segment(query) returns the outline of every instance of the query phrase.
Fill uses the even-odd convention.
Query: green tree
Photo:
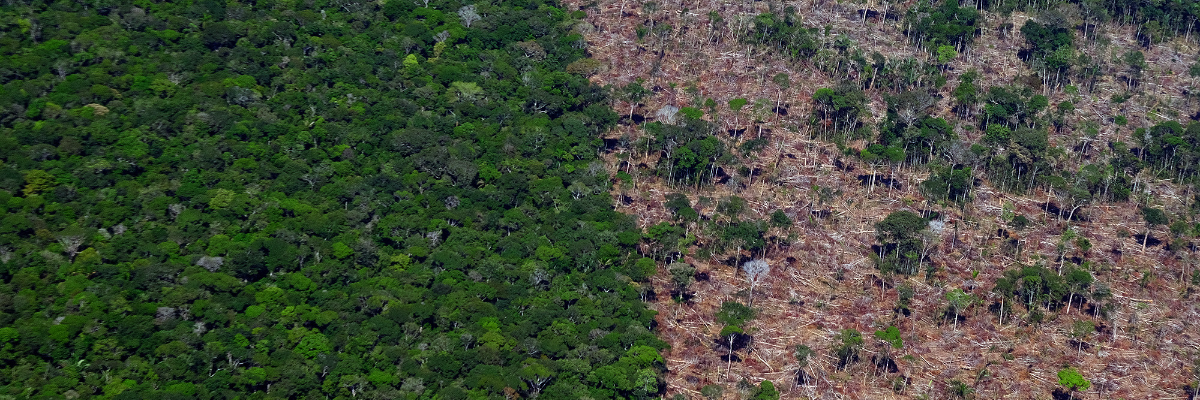
[[[1089,320],[1080,320],[1073,323],[1070,333],[1071,337],[1078,343],[1076,352],[1081,351],[1083,343],[1090,334],[1095,331],[1095,326],[1093,322]]]
[[[768,380],[763,380],[751,398],[753,400],[778,400],[780,396],[773,383]]]
[[[731,111],[733,111],[735,119],[734,120],[734,127],[738,126],[738,120],[740,116],[741,111],[748,102],[746,98],[736,98],[728,101],[728,105]]]
[[[960,289],[958,288],[946,293],[945,297],[947,301],[948,309],[947,311],[952,312],[954,316],[954,329],[956,329],[958,317],[961,311],[965,310],[971,306],[975,302],[975,298],[972,294],[966,293]]]
[[[937,59],[938,63],[942,64],[946,64],[956,58],[958,54],[953,46],[945,45],[941,45],[943,46],[938,46],[936,51],[937,55]]]
[[[23,192],[25,196],[37,195],[53,189],[56,185],[57,178],[48,172],[41,170],[31,170],[25,172],[24,181],[25,179],[25,185]]]
[[[813,114],[813,124],[821,127],[821,132],[843,132],[858,129],[860,116],[866,111],[866,97],[859,88],[846,84],[831,88],[822,88],[815,91],[812,98],[814,103]]]
[[[675,287],[676,294],[673,293],[673,297],[678,301],[682,301],[687,297],[686,293],[689,286],[692,282],[694,278],[695,270],[690,264],[677,262],[669,265],[668,268],[672,283]]]
[[[875,331],[874,334],[875,338],[883,341],[889,344],[893,349],[899,349],[903,347],[903,339],[901,338],[899,330],[894,326],[889,326],[888,328]]]
[[[1133,50],[1123,54],[1122,59],[1128,68],[1127,75],[1127,85],[1130,87],[1134,86],[1134,82],[1140,79],[1143,71],[1146,67],[1145,56],[1141,51]]]
[[[786,230],[792,226],[792,220],[781,210],[777,210],[772,213],[770,221],[772,227],[780,228]]]
[[[879,249],[877,255],[877,265],[881,270],[889,272],[893,271],[911,275],[917,272],[924,249],[920,234],[928,227],[928,222],[920,216],[910,211],[901,210],[891,213],[885,218],[876,224],[876,237],[879,242]]]
[[[1043,62],[1046,71],[1060,71],[1069,68],[1072,60],[1073,32],[1069,28],[1054,21],[1047,23],[1030,20],[1022,26],[1021,31],[1029,46],[1029,61],[1039,60]]]
[[[727,301],[722,303],[720,308],[716,315],[716,320],[721,323],[728,326],[743,326],[755,316],[755,311],[749,307],[737,302]]]
[[[1146,230],[1142,242],[1142,249],[1144,251],[1151,232],[1155,226],[1168,224],[1168,219],[1165,213],[1161,209],[1150,207],[1141,207],[1141,214],[1146,225]]]
[[[962,74],[959,78],[959,84],[951,91],[956,103],[956,110],[961,115],[967,115],[978,103],[981,89],[978,83],[979,75],[978,71],[972,69]]]
[[[798,367],[803,369],[809,365],[810,359],[813,353],[813,351],[809,346],[800,344],[802,345],[796,345],[793,354],[797,361]]]
[[[1069,289],[1068,298],[1068,307],[1066,311],[1069,313],[1075,296],[1083,297],[1086,302],[1086,294],[1089,293],[1089,288],[1094,280],[1093,276],[1085,268],[1075,267],[1071,267],[1064,274]]]
[[[979,20],[979,12],[972,6],[963,7],[958,0],[946,0],[935,6],[930,3],[922,3],[910,9],[907,14],[908,28],[905,33],[917,40],[927,41],[927,48],[940,50],[942,46],[969,46],[973,41]]]
[[[834,346],[834,350],[839,362],[838,367],[843,370],[850,364],[857,361],[859,353],[864,343],[861,332],[854,329],[843,329],[836,337]]]
[[[645,97],[651,93],[640,84],[640,82],[631,82],[622,88],[621,93],[623,99],[627,101],[630,107],[629,116],[630,123],[633,124],[633,114],[636,107]]]
[[[924,192],[932,198],[952,201],[963,205],[969,201],[974,182],[974,178],[971,167],[956,168],[952,166],[939,166],[933,165],[929,177],[921,185]]]
[[[722,305],[716,315],[716,320],[724,325],[719,335],[723,340],[728,348],[727,355],[727,363],[726,376],[731,368],[732,362],[732,355],[736,342],[745,335],[743,326],[755,316],[755,311],[747,306],[737,302],[725,301]]]
[[[1065,388],[1068,392],[1071,399],[1075,391],[1087,391],[1091,386],[1091,382],[1083,377],[1074,367],[1067,367],[1058,371],[1057,375],[1059,379],[1059,385]]]

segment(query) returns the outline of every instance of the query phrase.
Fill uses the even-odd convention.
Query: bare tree
[[[433,36],[435,37],[433,38],[439,43],[446,41],[451,35],[448,31],[443,31]]]
[[[742,267],[743,272],[746,274],[746,279],[751,285],[749,302],[751,307],[753,304],[753,293],[754,289],[766,276],[770,271],[770,266],[765,260],[757,259],[745,263]]]
[[[220,269],[224,262],[224,257],[220,257],[202,256],[196,263],[197,266],[200,266],[211,272],[215,272]]]
[[[87,237],[81,233],[75,232],[70,233],[64,233],[58,237],[58,241],[62,245],[70,260],[73,261],[76,255],[80,252],[80,248]]]
[[[475,5],[468,5],[460,8],[457,12],[465,27],[469,28],[473,22],[475,22],[481,19],[481,16],[477,13]]]

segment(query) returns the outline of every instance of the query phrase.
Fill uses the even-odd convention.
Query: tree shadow
[[[899,190],[902,190],[902,185],[898,179],[894,179],[882,174],[876,174],[874,177],[874,186]],[[862,174],[857,176],[857,179],[862,186],[872,186],[872,174]]]
[[[671,298],[675,299],[685,304],[691,304],[692,300],[695,296],[695,292],[689,291],[682,291],[678,289],[669,291]]]
[[[1143,244],[1143,240],[1145,240],[1145,244],[1147,248],[1162,245],[1163,241],[1151,235],[1147,239],[1145,234],[1136,234],[1132,236],[1136,240],[1136,244],[1140,246]]]
[[[747,347],[752,344],[754,336],[742,333],[735,333],[732,345],[732,350],[738,351]],[[719,337],[715,339],[716,346],[715,351],[720,351],[724,352],[729,350],[730,346],[730,341],[725,337]]]
[[[883,371],[887,373],[898,373],[898,366],[895,362],[893,358],[880,355],[875,355],[877,356],[872,356],[872,361],[875,366],[877,370]]]
[[[815,382],[815,379],[803,369],[797,370],[795,377],[796,379],[795,381],[797,385],[808,385]]]
[[[1089,221],[1088,217],[1082,212],[1083,208],[1082,206],[1072,214],[1070,209],[1062,209],[1059,205],[1052,202],[1040,203],[1039,207],[1048,214],[1058,217],[1061,213],[1063,219],[1067,219],[1078,222],[1085,222]]]

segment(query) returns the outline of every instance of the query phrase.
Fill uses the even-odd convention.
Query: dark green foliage
[[[698,219],[699,215],[697,211],[691,207],[690,201],[685,195],[677,193],[673,193],[666,196],[666,201],[663,206],[674,213],[676,221],[690,222],[694,222]]]
[[[1134,137],[1142,147],[1141,154],[1147,167],[1165,177],[1185,179],[1194,179],[1200,169],[1200,122],[1192,121],[1186,127],[1176,121],[1165,121],[1154,126],[1148,131],[1144,131]]]
[[[962,204],[971,200],[971,191],[974,185],[974,178],[970,167],[931,166],[932,171],[927,179],[922,184],[922,188],[926,195],[933,199],[946,200]]]
[[[833,348],[835,354],[838,359],[838,367],[843,369],[858,359],[858,355],[864,343],[861,332],[854,329],[843,329],[837,336]]]
[[[723,143],[714,135],[716,126],[706,121],[693,118],[684,118],[682,125],[665,124],[658,122],[648,123],[645,130],[653,135],[652,139],[638,145],[639,149],[643,146],[648,151],[659,151],[663,156],[657,164],[656,172],[670,183],[690,185],[709,182],[714,178],[717,165],[727,162],[729,157]]]
[[[899,349],[903,347],[903,340],[898,329],[894,326],[889,326],[888,328],[881,330],[874,331],[874,337],[889,344],[894,348]]]
[[[738,148],[743,154],[750,154],[758,152],[764,149],[769,143],[767,139],[763,138],[756,138],[747,140],[741,144]]]
[[[1030,19],[1022,26],[1021,31],[1029,46],[1024,55],[1028,61],[1040,61],[1044,63],[1044,68],[1049,71],[1064,70],[1071,66],[1073,59],[1073,31],[1068,27],[1052,23],[1044,24]]]
[[[974,6],[961,7],[959,0],[943,0],[938,5],[922,2],[917,6],[910,8],[906,17],[909,23],[905,33],[916,40],[926,42],[925,47],[932,49],[947,45],[959,48],[970,46],[978,32],[979,13]]]
[[[780,395],[772,382],[768,380],[763,380],[751,398],[751,400],[779,400]]]
[[[959,77],[959,83],[952,92],[956,105],[957,110],[961,113],[971,110],[980,100],[982,90],[978,82],[980,76],[977,70],[970,70]]]
[[[1066,283],[1069,291],[1069,297],[1080,296],[1087,296],[1090,287],[1095,280],[1089,271],[1081,267],[1069,266],[1064,274]]]
[[[794,355],[797,361],[800,368],[806,368],[810,361],[810,358],[814,352],[809,346],[805,345],[796,345]]]
[[[206,0],[191,2],[40,2],[0,9],[8,33],[34,21],[39,31],[0,37],[0,250],[0,397],[245,398],[277,398],[504,398],[506,388],[525,398],[651,398],[660,395],[663,344],[650,330],[654,318],[629,282],[655,273],[655,261],[634,256],[643,234],[632,220],[612,210],[608,175],[598,163],[599,134],[617,122],[602,89],[563,69],[586,54],[566,12],[545,1],[478,3],[479,20],[465,21],[456,11],[464,4],[363,1],[276,3]],[[705,147],[707,130],[698,126],[673,135],[700,160],[719,158],[721,149]],[[678,180],[697,179],[710,164],[673,159],[669,168]],[[669,246],[681,236],[672,227],[646,239]]]
[[[651,249],[651,256],[657,259],[664,259],[668,258],[681,249],[682,240],[685,239],[685,231],[683,227],[672,225],[667,222],[661,222],[647,228],[644,238]],[[649,271],[650,275],[654,271]]]
[[[820,127],[821,132],[842,132],[857,129],[860,123],[859,118],[866,110],[866,97],[859,87],[848,84],[844,84],[831,88],[820,88],[813,95],[813,123]]]
[[[747,250],[753,253],[761,250],[766,246],[765,235],[767,228],[767,224],[762,221],[738,221],[722,226],[720,232],[720,237],[725,248],[738,248]]]
[[[911,91],[888,97],[888,109],[887,119],[880,127],[878,143],[892,151],[903,155],[904,160],[914,163],[923,163],[941,155],[955,137],[952,126],[945,119],[929,117],[927,110],[934,102],[933,98],[923,91]]]
[[[1144,220],[1148,226],[1152,227],[1156,225],[1163,225],[1167,224],[1168,220],[1165,213],[1161,209],[1149,207],[1141,207],[1141,213]]]
[[[749,336],[746,332],[745,326],[750,320],[754,318],[756,313],[754,309],[740,303],[731,301],[725,301],[715,316],[716,321],[724,325],[719,334],[722,344],[726,346],[727,350],[726,357],[732,363],[732,354],[734,350],[743,346],[748,342]]]
[[[1042,110],[1046,106],[1040,103],[1045,102],[1045,97],[1036,95],[1027,87],[1016,87],[994,86],[989,88],[985,97],[984,115],[980,119],[980,127],[987,130],[987,135],[984,139],[984,143],[989,143],[996,140],[1003,140],[1008,137],[993,132],[992,124],[1002,125],[1010,131],[1021,126],[1027,126],[1036,124],[1039,110],[1036,106],[1040,105]],[[1040,100],[1035,101],[1039,96]]]
[[[781,210],[777,210],[771,214],[770,222],[771,226],[786,229],[792,226],[792,220]]]
[[[996,185],[1015,192],[1023,192],[1031,189],[1033,185],[1039,182],[1039,177],[1048,176],[1054,172],[1053,167],[1050,163],[1052,147],[1049,143],[1048,133],[1043,129],[1037,128],[1020,127],[1013,131],[999,125],[991,125],[984,139],[985,143],[989,143],[994,150],[990,159],[986,160],[988,173]]]
[[[722,303],[720,310],[716,313],[716,320],[724,325],[740,327],[750,320],[754,318],[755,314],[754,310],[738,302],[727,301]]]
[[[928,221],[922,217],[910,211],[897,211],[890,214],[875,225],[877,239],[880,243],[875,255],[878,268],[886,272],[896,272],[909,275],[919,273],[919,267],[924,248],[921,234],[928,226]]]
[[[780,51],[794,60],[801,60],[813,57],[820,48],[819,33],[818,28],[805,28],[793,9],[781,16],[771,13],[764,13],[755,17],[752,31],[744,40],[749,43],[768,47]]]
[[[1070,288],[1065,279],[1053,270],[1039,265],[1034,265],[1006,271],[1002,278],[997,279],[994,291],[998,294],[1010,297],[1014,300],[1025,305],[1030,308],[1041,306],[1049,310],[1054,310],[1064,305]]]
[[[1146,232],[1142,238],[1142,245],[1145,247],[1150,236],[1150,232],[1156,225],[1166,225],[1169,221],[1167,216],[1161,209],[1149,207],[1141,207],[1141,213],[1146,226]]]

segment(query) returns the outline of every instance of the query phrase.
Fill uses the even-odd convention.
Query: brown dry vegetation
[[[1049,398],[1058,385],[1055,373],[1064,365],[1076,366],[1094,384],[1087,397],[1144,399],[1183,398],[1200,336],[1196,295],[1188,294],[1180,275],[1195,268],[1195,257],[1174,255],[1161,246],[1144,249],[1129,234],[1145,229],[1134,205],[1101,203],[1086,207],[1087,220],[1073,225],[1094,246],[1084,257],[1098,266],[1091,273],[1112,287],[1116,308],[1109,319],[1092,317],[1087,303],[1047,314],[1042,324],[1028,323],[1020,306],[1001,325],[998,316],[986,309],[998,300],[990,291],[996,278],[1016,263],[1057,263],[1056,243],[1067,224],[1041,207],[1053,195],[1039,191],[1021,197],[993,189],[985,181],[970,204],[961,209],[929,205],[915,187],[928,174],[922,167],[891,170],[902,189],[864,188],[854,177],[871,167],[841,154],[833,144],[810,139],[807,123],[813,91],[838,81],[808,63],[790,63],[771,52],[741,44],[734,36],[754,14],[766,11],[767,2],[662,1],[652,13],[633,0],[567,1],[570,7],[588,7],[588,22],[582,27],[594,58],[606,65],[592,80],[617,87],[641,78],[655,93],[635,109],[648,116],[663,105],[696,106],[683,88],[691,84],[723,106],[721,115],[707,116],[727,129],[748,128],[748,136],[760,127],[746,123],[750,113],[734,116],[724,104],[732,98],[780,100],[790,106],[789,116],[767,115],[761,127],[772,144],[755,159],[740,160],[765,172],[749,184],[679,189],[626,167],[637,179],[613,195],[633,198],[619,209],[638,216],[643,226],[670,219],[662,205],[664,194],[681,190],[693,200],[737,195],[747,199],[751,216],[765,220],[776,208],[798,217],[790,232],[772,231],[778,238],[765,255],[773,268],[766,282],[756,289],[754,306],[761,311],[749,327],[755,339],[728,371],[716,340],[721,327],[713,317],[722,300],[744,299],[748,284],[736,269],[714,258],[684,258],[711,278],[694,284],[695,298],[681,305],[665,295],[670,279],[663,272],[650,283],[661,293],[651,305],[660,312],[660,333],[673,347],[664,353],[668,363],[667,394],[701,399],[700,388],[711,383],[725,386],[725,398],[738,398],[737,381],[772,380],[785,398],[948,398],[951,380],[972,384],[978,398]],[[1122,105],[1110,102],[1111,94],[1126,92],[1118,57],[1137,45],[1133,28],[1105,24],[1100,32],[1112,41],[1106,46],[1077,37],[1079,50],[1108,61],[1108,70],[1093,91],[1072,96],[1059,90],[1045,90],[1052,104],[1078,96],[1071,126],[1086,119],[1101,121],[1101,141],[1129,135],[1130,128],[1192,114],[1195,110],[1182,93],[1190,87],[1185,68],[1196,56],[1195,43],[1177,40],[1143,49],[1149,66],[1138,94]],[[934,275],[884,281],[867,255],[875,241],[873,224],[898,209],[943,211],[949,222],[930,261],[940,269]],[[948,97],[962,71],[980,70],[984,87],[1037,80],[1016,54],[1024,42],[1019,33],[1002,34],[998,27],[1007,22],[1019,28],[1028,16],[1017,14],[1007,18],[985,12],[985,27],[974,47],[952,62],[942,94]],[[858,18],[860,7],[882,10],[884,5],[806,1],[792,2],[810,27],[828,26],[854,40],[860,48],[893,57],[926,57],[901,33],[899,22]],[[846,327],[862,330],[867,341],[860,361],[841,372],[831,351],[835,334]],[[1139,178],[1148,197],[1172,214],[1184,214],[1188,189],[1147,176]],[[906,345],[896,352],[897,372],[878,371],[869,360],[885,347],[869,333],[892,324],[900,328]],[[1036,222],[1020,235],[1021,254],[1005,249],[1000,211],[1006,202]],[[957,287],[984,300],[967,310],[956,327],[944,316],[946,292]],[[806,385],[798,385],[793,347],[804,343],[817,351],[806,373],[814,378]],[[813,184],[842,191],[824,207],[830,216],[809,218]],[[897,285],[902,281],[916,290],[910,317],[896,314]],[[1077,343],[1070,338],[1072,322],[1092,319],[1099,328]],[[638,38],[635,29],[651,22],[676,27],[667,35]],[[882,120],[886,110],[881,92],[867,91],[873,123]],[[1064,147],[1075,144],[1079,135],[1067,129],[1051,133],[1051,142]],[[782,71],[792,76],[792,86],[781,93],[769,78]],[[710,10],[727,19],[730,29],[712,30],[707,22]],[[609,137],[638,136],[638,127],[625,123]],[[933,113],[955,121],[948,98]],[[630,162],[654,165],[655,157],[632,152]],[[1131,125],[1121,128],[1109,122],[1113,115],[1129,115]],[[628,114],[631,105],[617,101],[617,114]],[[620,163],[616,153],[607,157],[613,171]],[[714,213],[710,206],[696,206],[702,216]],[[848,165],[852,172],[835,167],[836,159]],[[958,135],[972,139],[973,132],[958,129]]]

